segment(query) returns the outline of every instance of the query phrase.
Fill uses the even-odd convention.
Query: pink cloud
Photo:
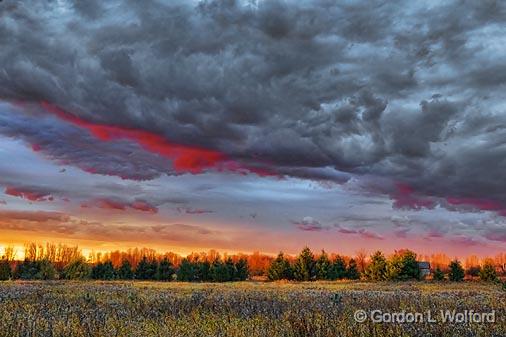
[[[7,195],[18,197],[31,201],[37,202],[46,201],[53,201],[54,199],[49,192],[42,191],[38,191],[16,187],[7,187],[4,192]]]
[[[133,202],[126,202],[104,198],[96,199],[81,204],[81,208],[87,208],[96,207],[102,209],[115,210],[126,211],[127,209],[131,209],[139,211],[153,213],[153,214],[158,212],[158,208],[145,201],[141,200],[137,200]]]
[[[398,209],[411,209],[415,210],[426,209],[431,209],[436,206],[436,202],[428,197],[417,196],[413,188],[405,183],[396,183],[396,191],[390,195],[394,201],[393,208]]]

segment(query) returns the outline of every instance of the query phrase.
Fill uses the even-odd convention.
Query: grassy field
[[[159,283],[144,282],[8,282],[0,283],[0,336],[84,336],[240,336],[249,337],[264,336],[268,337],[283,336],[368,336],[443,336],[454,337],[481,336],[485,337],[506,336],[506,293],[498,286],[475,282],[456,284],[448,283],[440,284],[427,282],[411,283],[365,283],[357,282],[277,283],[245,282],[220,284]],[[354,317],[355,310],[364,310],[368,312],[374,309],[384,312],[426,312],[430,310],[437,322],[399,323],[373,323],[369,318],[363,323],[355,322]],[[485,313],[495,309],[495,323],[443,323],[438,310],[455,310],[459,313],[468,310]]]

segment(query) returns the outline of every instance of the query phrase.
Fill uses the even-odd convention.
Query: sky
[[[140,1],[4,1],[0,4],[0,245],[50,241],[77,244],[86,249],[104,250],[143,247],[187,253],[207,249],[235,252],[297,253],[303,246],[351,255],[361,249],[391,251],[407,247],[421,253],[444,252],[450,255],[489,255],[506,251],[506,3],[491,1],[433,1],[408,3],[403,1]]]

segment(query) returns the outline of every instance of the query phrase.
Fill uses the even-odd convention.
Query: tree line
[[[166,258],[159,261],[144,256],[134,268],[128,260],[123,260],[119,266],[115,267],[111,261],[98,262],[94,264],[87,262],[82,256],[71,261],[60,269],[53,263],[46,259],[36,260],[25,260],[14,264],[14,269],[11,262],[4,259],[0,261],[0,280],[16,279],[25,280],[52,280],[56,279],[79,280],[91,279],[98,280],[142,280],[202,282],[218,282],[243,281],[248,278],[248,266],[246,259],[239,259],[236,263],[230,257],[225,260],[217,259],[211,262],[205,261],[191,260],[184,258],[179,266],[175,266]]]
[[[134,249],[123,252],[115,252],[91,254],[86,259],[77,247],[49,244],[45,246],[30,243],[25,246],[25,260],[16,262],[14,249],[7,247],[0,261],[0,280],[13,279],[31,280],[68,279],[123,280],[145,280],[199,282],[216,282],[239,281],[258,276],[273,280],[291,280],[300,281],[358,279],[377,281],[387,281],[418,280],[424,278],[418,264],[420,257],[410,250],[400,250],[387,257],[379,250],[367,258],[365,252],[359,252],[355,258],[323,252],[315,255],[307,246],[296,256],[285,255],[281,251],[276,258],[257,253],[252,254],[222,255],[213,250],[206,253],[193,253],[184,258],[172,252],[160,254],[151,249]],[[506,276],[504,265],[496,263],[500,260],[485,259],[480,266],[474,257],[471,261],[465,260],[468,266],[465,270],[459,260],[449,261],[447,265],[439,263],[432,268],[430,277],[434,280],[462,281],[465,277],[495,282],[502,275]]]

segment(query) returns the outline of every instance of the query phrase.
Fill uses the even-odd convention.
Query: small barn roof
[[[430,269],[430,263],[425,261],[421,261],[419,262],[418,263],[418,267],[421,269]]]

